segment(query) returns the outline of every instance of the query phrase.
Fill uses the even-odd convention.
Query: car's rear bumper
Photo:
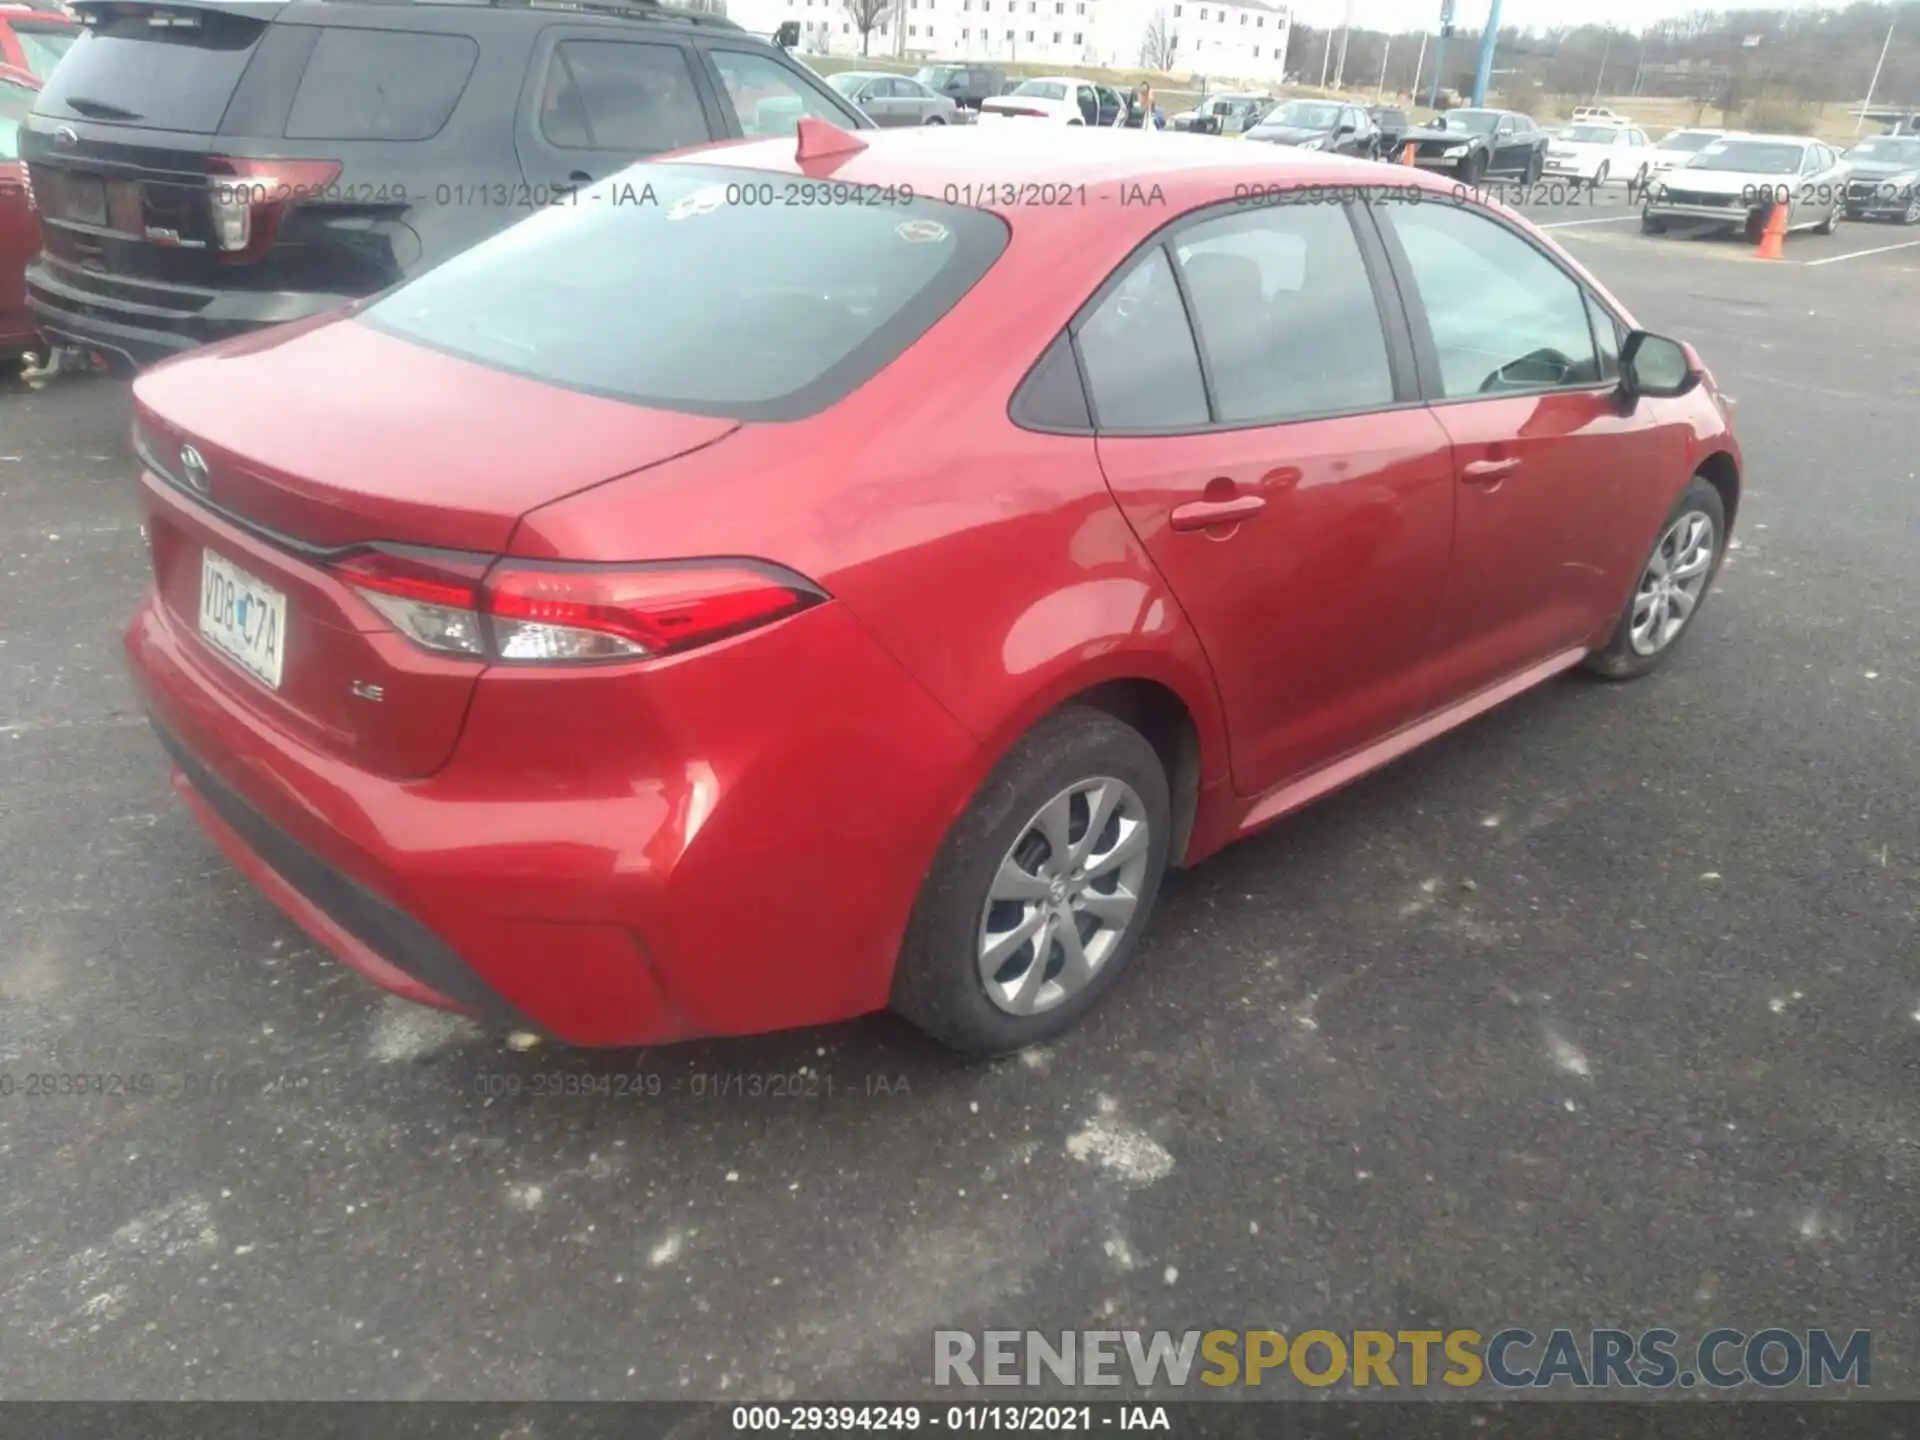
[[[128,368],[141,368],[206,344],[337,309],[354,297],[303,292],[222,290],[168,284],[139,277],[100,274],[53,258],[43,253],[26,271],[28,308],[40,330],[53,340],[112,355]]]
[[[749,1033],[847,1018],[885,1006],[900,939],[928,864],[972,782],[976,743],[832,603],[694,657],[550,679],[522,670],[482,678],[454,758],[430,778],[400,781],[370,773],[275,729],[215,677],[223,663],[151,595],[135,614],[124,641],[137,687],[176,767],[176,786],[207,830],[254,883],[323,946],[377,984],[408,998],[587,1045],[650,1044],[705,1034]],[[766,705],[778,694],[781,720],[770,724]]]

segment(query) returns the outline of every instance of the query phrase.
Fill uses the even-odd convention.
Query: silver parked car
[[[915,78],[885,73],[850,71],[826,77],[832,87],[855,104],[879,126],[886,127],[964,123],[968,115],[954,99],[938,93]]]
[[[1846,214],[1850,165],[1831,145],[1806,137],[1767,135],[1731,135],[1704,146],[1689,162],[1661,173],[1649,186],[1642,214],[1644,230],[1659,234],[1673,221],[1705,221],[1743,229],[1750,240],[1758,242],[1776,205],[1786,204],[1788,229],[1832,233]]]

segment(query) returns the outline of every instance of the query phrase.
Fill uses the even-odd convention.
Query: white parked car
[[[1572,114],[1572,120],[1575,125],[1588,124],[1606,124],[1625,125],[1629,123],[1626,118],[1606,107],[1594,106],[1580,106],[1575,108]]]
[[[1085,125],[1097,122],[1100,109],[1098,93],[1093,83],[1074,77],[1035,77],[1022,82],[1007,94],[982,100],[978,117],[984,122],[1018,119],[1036,119],[1064,125]]]
[[[1749,240],[1758,242],[1776,206],[1785,203],[1788,229],[1833,233],[1847,212],[1850,164],[1831,146],[1810,137],[1742,134],[1714,141],[1684,166],[1676,167],[1650,183],[1642,213],[1644,230],[1660,234],[1674,221],[1708,222],[1718,227],[1744,229]]]
[[[1689,127],[1671,131],[1656,142],[1649,158],[1653,174],[1657,175],[1690,162],[1693,157],[1715,141],[1724,139],[1734,132],[1713,128]]]
[[[1577,123],[1558,132],[1549,145],[1543,174],[1548,178],[1574,179],[1596,186],[1623,181],[1636,188],[1649,177],[1652,147],[1644,131],[1632,125],[1604,123]]]

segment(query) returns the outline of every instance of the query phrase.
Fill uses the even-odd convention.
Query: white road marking
[[[1805,262],[1808,267],[1821,266],[1876,255],[1920,247],[1920,241],[1912,241],[1904,243],[1886,246]]]
[[[1539,228],[1546,230],[1611,223],[1619,223],[1626,220],[1636,220],[1640,218],[1638,211],[1625,215],[1556,222],[1541,225]]]

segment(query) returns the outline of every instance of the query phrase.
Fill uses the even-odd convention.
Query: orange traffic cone
[[[1409,141],[1405,146],[1401,154],[1400,163],[1405,166],[1412,166],[1416,163],[1417,143]]]
[[[1755,255],[1756,259],[1766,261],[1784,261],[1784,243],[1787,233],[1788,206],[1784,203],[1775,203],[1771,208],[1767,224]]]

